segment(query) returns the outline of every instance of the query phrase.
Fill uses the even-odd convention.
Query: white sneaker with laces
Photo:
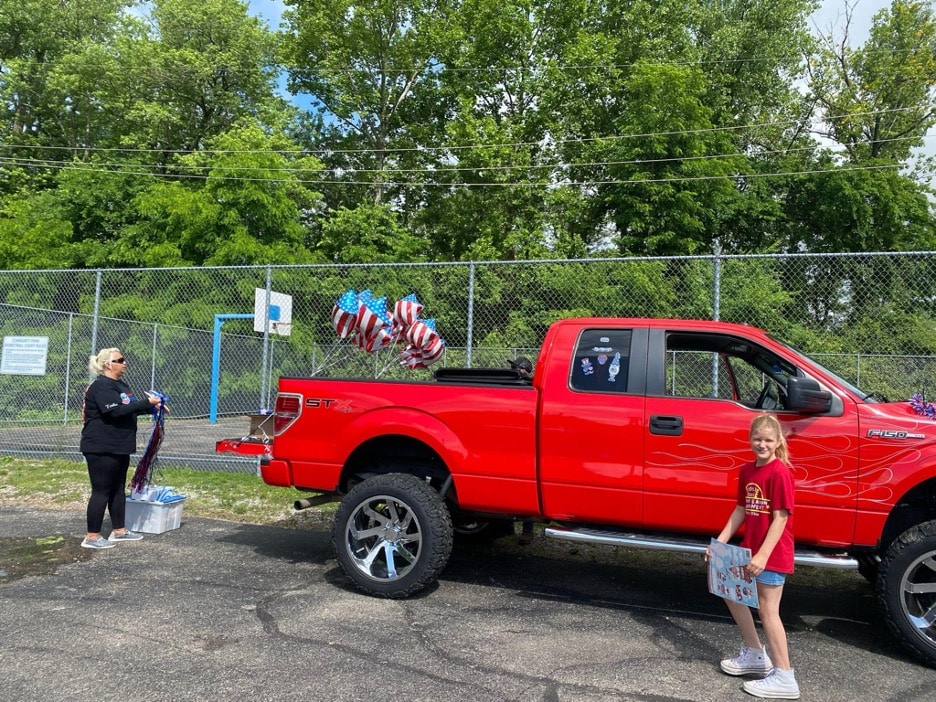
[[[773,668],[773,664],[765,648],[757,649],[743,646],[738,657],[731,659],[725,659],[720,662],[721,670],[727,674],[737,676],[749,674],[768,674]]]
[[[784,670],[775,667],[770,674],[761,679],[743,682],[743,688],[745,692],[759,698],[786,699],[799,699],[800,693],[793,670]]]

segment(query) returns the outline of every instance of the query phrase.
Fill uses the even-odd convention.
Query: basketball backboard
[[[265,289],[255,288],[254,330],[258,332],[268,331],[279,335],[288,336],[291,330],[291,321],[292,299],[290,295],[269,291],[269,314],[266,308],[267,293]]]

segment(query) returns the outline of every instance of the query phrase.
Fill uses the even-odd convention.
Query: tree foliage
[[[82,0],[19,0],[0,9],[0,267],[141,266],[310,262],[368,262],[554,259],[595,256],[932,249],[936,240],[930,165],[915,152],[936,122],[936,21],[931,3],[897,0],[875,17],[868,42],[855,47],[847,35],[811,37],[806,25],[815,0],[752,0],[604,3],[578,0],[289,0],[279,33],[251,15],[245,0]],[[280,93],[282,80],[296,100],[288,103]]]

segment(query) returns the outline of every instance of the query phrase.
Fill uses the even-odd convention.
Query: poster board
[[[756,584],[744,567],[751,559],[750,549],[723,543],[712,538],[709,546],[708,569],[708,586],[711,593],[730,601],[738,602],[754,608],[759,608]]]

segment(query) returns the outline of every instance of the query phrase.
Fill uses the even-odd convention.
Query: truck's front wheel
[[[878,597],[884,611],[887,623],[899,640],[929,665],[936,666],[936,521],[929,521],[907,530],[893,542],[882,557],[878,582]]]
[[[392,598],[403,598],[416,593],[435,581],[448,562],[452,549],[452,525],[450,515],[440,495],[423,480],[411,475],[394,473],[375,476],[356,485],[343,499],[336,513],[333,531],[333,540],[337,559],[343,570],[358,588],[371,595]]]

